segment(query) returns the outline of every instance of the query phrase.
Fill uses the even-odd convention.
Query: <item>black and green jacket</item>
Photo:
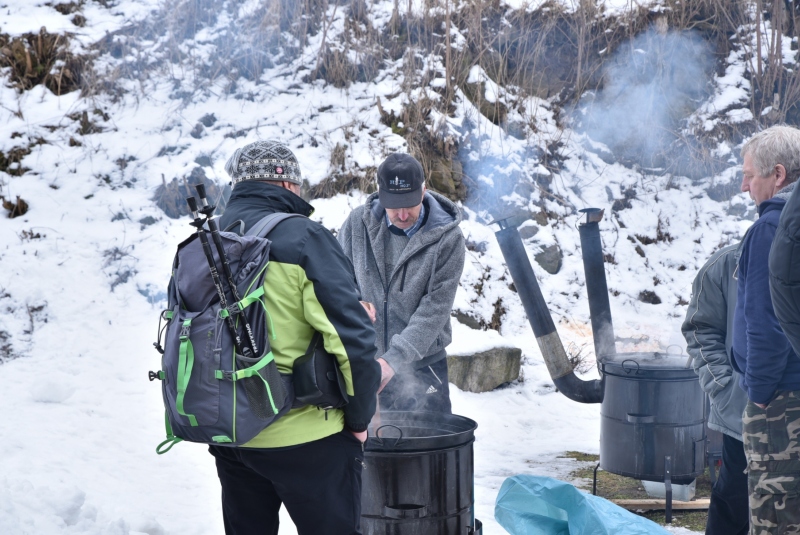
[[[365,431],[375,410],[376,394],[380,378],[380,368],[375,359],[375,333],[368,315],[360,303],[351,264],[330,232],[318,223],[306,218],[290,218],[280,223],[267,237],[272,241],[265,284],[266,304],[276,337],[270,340],[280,373],[291,373],[293,361],[304,354],[315,331],[323,335],[325,349],[336,357],[345,379],[350,400],[343,410],[325,411],[309,406],[292,410],[244,446],[263,448],[282,447],[311,442],[341,431],[344,425],[352,431]],[[265,216],[275,212],[294,213],[309,216],[314,209],[294,193],[280,187],[261,182],[242,182],[235,187],[219,224],[222,229],[241,219],[249,229]]]

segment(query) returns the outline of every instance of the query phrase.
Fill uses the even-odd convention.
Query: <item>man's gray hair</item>
[[[751,156],[753,164],[759,176],[764,177],[769,176],[773,171],[776,165],[781,164],[786,169],[787,177],[786,185],[796,181],[800,175],[800,130],[791,126],[781,125],[776,125],[757,133],[746,142],[741,151],[742,159],[747,155]]]

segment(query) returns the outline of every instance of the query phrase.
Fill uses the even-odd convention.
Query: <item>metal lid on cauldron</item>
[[[689,356],[684,354],[653,352],[639,352],[635,353],[620,353],[600,357],[599,362],[601,371],[605,374],[634,379],[691,379],[696,380],[696,375],[692,369]]]
[[[365,451],[382,452],[413,452],[440,450],[459,446],[472,442],[477,423],[466,417],[450,414],[427,412],[381,411],[377,429],[375,419],[369,429],[369,436],[365,446]]]

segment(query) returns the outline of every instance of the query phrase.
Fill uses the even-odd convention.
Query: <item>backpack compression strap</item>
[[[191,426],[194,427],[198,425],[196,418],[193,414],[186,413],[184,409],[184,401],[194,363],[194,353],[192,344],[189,338],[190,329],[192,321],[190,317],[183,322],[180,334],[179,359],[177,385],[177,394],[176,407],[180,415],[184,416],[188,418]],[[165,412],[165,423],[167,438],[157,446],[156,452],[160,455],[170,450],[172,446],[181,441],[181,438],[175,436],[167,414]],[[159,374],[164,373],[160,371]]]
[[[196,427],[198,424],[194,415],[185,412],[184,407],[184,400],[189,383],[194,363],[194,353],[193,346],[189,337],[192,319],[188,318],[183,322],[180,334],[179,359],[178,370],[176,407],[179,414],[188,418],[192,427]]]

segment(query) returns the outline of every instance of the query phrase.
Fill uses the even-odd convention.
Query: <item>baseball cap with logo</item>
[[[387,157],[377,170],[379,200],[383,208],[395,209],[404,208],[409,208],[419,205],[422,201],[422,188],[424,184],[424,174],[422,166],[413,156],[403,153],[394,153]]]

